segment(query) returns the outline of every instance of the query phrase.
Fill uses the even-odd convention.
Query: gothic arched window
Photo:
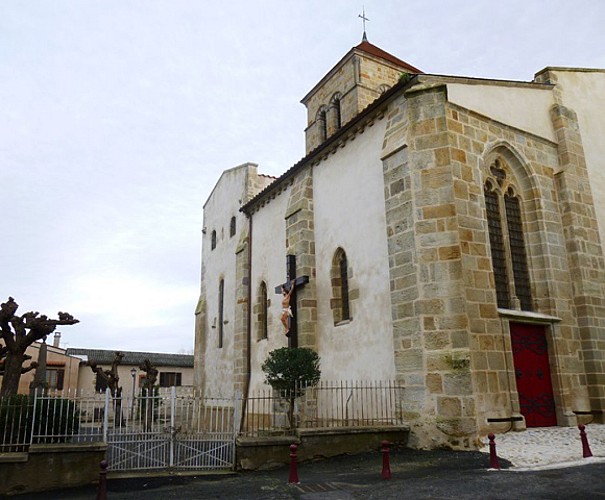
[[[484,185],[484,192],[493,270],[494,274],[498,307],[509,309],[517,307],[517,300],[521,310],[532,311],[532,299],[528,264],[523,231],[521,201],[517,194],[517,188],[511,180],[510,175],[501,160],[495,160],[490,167],[489,174]]]
[[[348,262],[346,254],[342,248],[338,248],[333,258],[331,275],[332,293],[332,297],[331,306],[335,324],[351,319],[350,308],[349,283],[349,277]]]
[[[236,219],[234,215],[231,219],[230,224],[230,237],[232,237],[235,235],[236,231]]]
[[[211,250],[214,250],[216,247],[217,241],[217,237],[216,230],[213,230],[211,234]]]

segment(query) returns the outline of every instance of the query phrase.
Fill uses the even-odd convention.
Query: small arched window
[[[335,324],[351,319],[350,306],[349,283],[349,270],[347,257],[345,252],[342,248],[338,248],[333,258],[331,276],[333,297],[331,304]]]
[[[236,231],[236,219],[234,215],[231,219],[230,224],[230,237],[232,237],[235,235]]]
[[[224,328],[223,330],[224,322],[224,281],[222,278],[219,283],[218,308],[218,347],[221,348],[223,347],[223,338]]]
[[[259,288],[258,303],[257,323],[258,329],[258,339],[260,340],[268,338],[268,302],[267,287],[266,283],[262,281]]]
[[[333,95],[332,101],[332,105],[334,116],[334,122],[333,120],[335,130],[339,130],[342,126],[341,105],[341,97],[340,93]]]
[[[320,143],[323,143],[327,138],[328,133],[327,120],[327,110],[325,106],[321,107],[318,113],[317,119],[319,130],[319,135]]]
[[[217,241],[217,237],[216,230],[213,230],[211,234],[211,250],[214,250],[216,247]]]
[[[521,200],[516,193],[516,187],[512,180],[507,168],[503,162],[498,159],[493,162],[490,168],[488,177],[484,185],[484,193],[493,271],[495,279],[497,302],[498,307],[508,309],[515,307],[512,298],[518,299],[518,304],[523,311],[532,311],[532,300],[528,262],[524,239],[522,220]]]

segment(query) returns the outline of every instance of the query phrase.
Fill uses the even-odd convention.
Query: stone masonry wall
[[[235,257],[236,266],[235,313],[233,361],[234,367],[234,389],[240,393],[245,393],[245,386],[248,378],[250,367],[248,361],[248,353],[250,349],[248,328],[249,300],[250,275],[249,254],[249,239],[248,228],[241,230],[240,238]]]
[[[559,424],[571,424],[573,410],[585,409],[587,398],[580,355],[581,340],[575,315],[572,283],[555,178],[558,161],[555,144],[448,103],[444,86],[425,84],[410,89],[389,108],[383,153],[395,357],[398,376],[406,384],[405,415],[412,425],[411,444],[419,446],[434,446],[445,443],[455,447],[473,447],[477,437],[487,431],[486,418],[519,416],[520,410],[515,381],[508,321],[528,322],[542,321],[546,329]],[[529,319],[520,312],[501,313],[497,308],[483,193],[483,184],[490,161],[499,156],[511,167],[521,198],[536,317]]]
[[[310,281],[300,289],[297,290],[297,318],[293,318],[298,324],[298,343],[299,347],[317,348],[316,326],[317,320],[317,310],[315,250],[314,216],[313,201],[313,172],[311,168],[307,168],[297,176],[291,189],[285,216],[286,222],[286,254],[292,254],[296,256],[297,276],[308,275]]]
[[[573,278],[573,295],[575,309],[578,319],[582,350],[582,355],[590,399],[590,410],[605,411],[605,267],[595,211],[577,118],[575,111],[558,104],[551,109],[551,114],[558,141],[558,154],[562,170],[557,176],[557,183],[567,247],[570,271]]]
[[[398,378],[405,383],[404,414],[412,426],[411,445],[422,447],[433,447],[445,444],[455,447],[473,447],[475,434],[475,410],[473,398],[469,347],[467,331],[468,321],[462,296],[463,280],[454,198],[452,167],[449,161],[444,89],[421,88],[407,93],[392,106],[388,114],[384,163],[385,191],[395,358]],[[393,145],[400,142],[399,150]]]
[[[573,412],[586,406],[586,388],[583,382],[578,326],[573,303],[573,270],[569,268],[555,172],[559,167],[556,146],[550,142],[499,123],[450,104],[447,115],[447,122],[450,138],[450,160],[457,174],[454,186],[465,282],[471,353],[471,367],[473,374],[479,425],[485,426],[485,418],[519,415],[520,410],[514,374],[508,321],[536,322],[520,314],[510,320],[497,312],[482,188],[489,167],[498,156],[509,166],[522,200],[524,232],[529,262],[535,312],[561,320],[543,320],[547,336],[558,423],[566,426],[575,422]]]

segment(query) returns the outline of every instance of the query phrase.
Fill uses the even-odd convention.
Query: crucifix
[[[363,41],[367,41],[366,30],[366,21],[369,21],[369,19],[365,17],[365,9],[363,6],[362,10],[362,14],[358,15],[358,17],[362,19],[363,25]]]
[[[284,300],[288,297],[287,307],[282,307],[282,315],[286,315],[288,327],[286,334],[288,338],[288,347],[293,348],[298,347],[297,322],[297,289],[309,282],[309,277],[305,275],[298,277],[296,275],[296,255],[287,255],[287,279],[285,283],[275,287],[275,294],[281,294],[285,290]]]

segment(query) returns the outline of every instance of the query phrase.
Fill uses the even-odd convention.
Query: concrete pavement
[[[186,499],[256,499],[261,500],[299,499],[303,500],[386,499],[507,499],[530,498],[534,499],[605,498],[605,463],[596,463],[587,458],[587,465],[558,469],[517,472],[506,461],[501,459],[502,471],[489,471],[489,455],[480,452],[424,451],[403,449],[391,451],[392,480],[381,480],[382,457],[379,452],[340,457],[307,463],[299,464],[299,485],[288,485],[288,467],[267,471],[260,471],[219,475],[166,475],[158,477],[123,479],[110,478],[108,498],[112,500],[137,499],[153,500]],[[96,498],[96,488],[87,487],[15,497],[21,499],[58,499],[87,500]]]

